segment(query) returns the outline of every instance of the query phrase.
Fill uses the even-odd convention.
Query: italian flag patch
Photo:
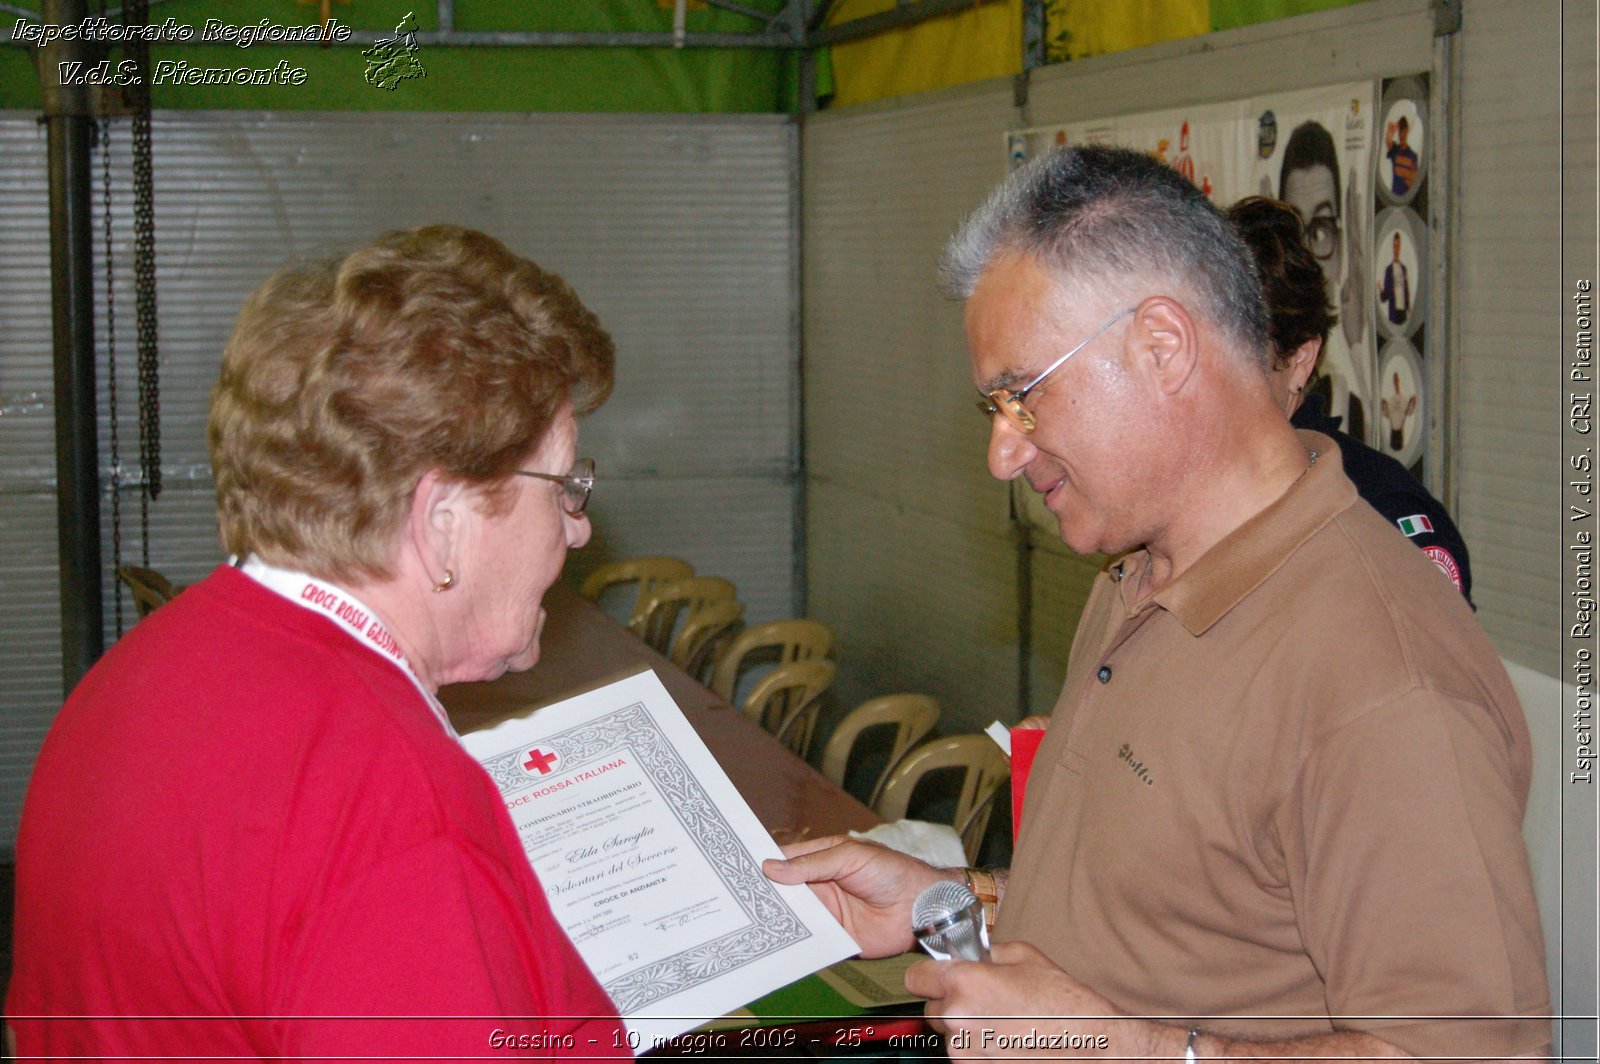
[[[1408,537],[1413,537],[1425,533],[1431,533],[1435,530],[1430,519],[1425,515],[1420,514],[1401,518],[1397,521],[1398,528]]]

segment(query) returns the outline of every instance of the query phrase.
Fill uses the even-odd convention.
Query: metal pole
[[[48,140],[52,310],[56,432],[57,506],[63,679],[67,693],[103,652],[98,456],[96,415],[91,183],[92,110],[88,88],[60,85],[59,63],[74,61],[93,64],[86,43],[62,41],[43,50],[38,56]],[[77,23],[85,16],[84,0],[45,0],[42,21],[53,24]]]

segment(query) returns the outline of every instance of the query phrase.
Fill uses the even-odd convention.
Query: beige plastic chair
[[[159,607],[174,598],[179,591],[169,580],[156,570],[139,566],[123,565],[116,568],[117,575],[131,590],[138,617],[142,619]]]
[[[692,577],[695,571],[690,563],[673,557],[663,556],[644,556],[603,564],[588,575],[580,585],[580,594],[585,598],[598,603],[607,589],[617,585],[632,583],[638,584],[634,603],[630,610],[630,623],[638,614],[638,607],[646,596],[658,584]]]
[[[823,694],[831,684],[836,674],[836,666],[826,659],[785,663],[772,670],[755,685],[743,705],[744,712],[793,752],[803,758],[810,745]]]
[[[765,650],[776,650],[779,664],[823,658],[832,650],[834,633],[820,621],[802,619],[769,622],[748,628],[731,641],[713,669],[711,688],[721,698],[733,702],[741,670],[750,656]]]
[[[692,577],[658,584],[641,596],[627,627],[663,655],[669,652],[679,616],[686,611],[693,611],[711,602],[732,600],[736,598],[736,586],[729,581],[716,577]]]
[[[838,786],[844,787],[850,757],[863,733],[874,729],[893,726],[894,731],[888,757],[873,783],[866,805],[876,804],[887,779],[906,753],[934,728],[940,715],[940,706],[933,697],[917,694],[894,694],[872,699],[855,708],[835,727],[824,748],[821,769],[823,775]]]
[[[726,599],[708,602],[689,613],[672,645],[670,659],[698,682],[705,682],[704,678],[721,650],[732,637],[734,626],[743,618],[744,606],[736,600]]]
[[[932,740],[908,754],[888,777],[873,808],[881,816],[891,821],[904,818],[916,786],[928,773],[947,768],[965,768],[955,812],[950,822],[962,839],[968,863],[976,861],[997,795],[1010,776],[1010,760],[993,740],[983,734],[970,734]]]

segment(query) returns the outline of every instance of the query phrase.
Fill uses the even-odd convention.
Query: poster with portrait
[[[1221,206],[1250,193],[1250,160],[1240,151],[1248,135],[1248,101],[1224,102],[1018,131],[1007,136],[1013,166],[1039,152],[1070,145],[1091,144],[1113,144],[1145,151],[1176,169]]]
[[[1147,152],[1177,170],[1221,206],[1247,193],[1248,161],[1239,150],[1246,115],[1240,102],[1190,107],[1128,116],[1114,120],[1109,142]]]
[[[1257,132],[1252,191],[1280,199],[1291,205],[1307,227],[1308,242],[1323,269],[1329,300],[1339,320],[1330,336],[1309,390],[1352,437],[1372,443],[1377,401],[1377,367],[1370,276],[1373,116],[1377,96],[1371,83],[1356,83],[1264,97],[1254,101]]]

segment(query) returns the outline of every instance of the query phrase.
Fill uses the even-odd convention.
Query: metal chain
[[[121,498],[122,472],[120,452],[115,303],[115,268],[112,213],[113,209],[111,155],[111,118],[102,116],[97,125],[98,139],[102,157],[102,213],[104,244],[108,410],[110,441],[110,465],[113,569],[119,568],[122,563],[121,530]],[[121,638],[124,631],[124,594],[121,580],[113,578],[116,637]]]
[[[129,52],[141,75],[132,88],[133,116],[132,120],[135,254],[134,268],[136,289],[139,396],[140,453],[143,490],[141,494],[141,531],[145,565],[149,566],[149,505],[161,492],[159,382],[152,173],[150,81],[148,42],[139,40],[129,44]],[[131,25],[144,25],[148,20],[148,0],[129,0],[124,15]]]

